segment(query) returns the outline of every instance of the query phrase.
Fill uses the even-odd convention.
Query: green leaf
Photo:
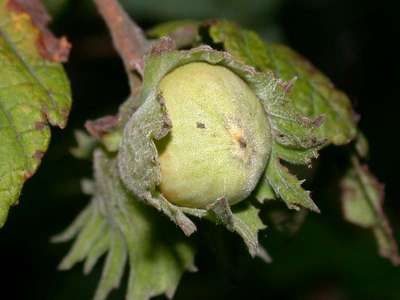
[[[171,297],[174,293],[184,270],[195,270],[194,263],[194,252],[188,240],[159,214],[150,207],[146,206],[135,199],[125,190],[119,178],[115,160],[107,158],[105,154],[100,151],[95,152],[95,174],[99,200],[104,208],[111,223],[110,226],[116,225],[123,235],[127,247],[130,264],[130,274],[127,299],[132,300],[144,300],[163,293]]]
[[[254,67],[262,71],[268,70],[270,67],[270,58],[266,50],[266,44],[258,35],[258,34],[252,31],[243,29],[234,23],[227,21],[218,21],[210,26],[209,32],[211,37],[215,43],[222,43],[225,50],[232,54],[237,59],[243,63]]]
[[[118,173],[116,160],[108,156],[101,149],[94,152],[95,182],[94,194],[91,203],[84,212],[80,214],[72,226],[57,239],[63,241],[77,234],[78,236],[70,252],[63,261],[62,266],[70,268],[73,264],[86,259],[83,272],[88,273],[101,256],[107,252],[107,256],[101,278],[94,297],[95,300],[105,300],[112,290],[119,287],[125,268],[128,262],[130,271],[126,300],[146,300],[158,295],[165,294],[171,298],[175,291],[182,275],[186,270],[195,272],[194,257],[194,250],[190,242],[177,228],[151,207],[142,203],[126,190],[121,181]]]
[[[234,23],[223,21],[219,21],[214,23],[210,28],[210,34],[215,43],[222,43],[225,50],[232,54],[235,58],[262,71],[272,70],[278,78],[290,82],[295,79],[294,83],[288,87],[294,106],[304,115],[310,117],[324,116],[324,122],[318,130],[318,137],[321,139],[326,139],[331,143],[338,145],[346,144],[355,138],[357,132],[354,112],[352,111],[351,104],[347,96],[342,92],[335,88],[331,81],[313,66],[304,58],[289,48],[281,45],[271,44],[264,41],[253,31],[242,29]]]
[[[346,220],[356,225],[369,229],[374,233],[379,249],[380,255],[390,260],[395,265],[400,265],[400,257],[398,251],[398,247],[392,233],[390,225],[384,213],[382,206],[383,206],[384,192],[383,185],[379,183],[377,179],[371,174],[366,165],[361,165],[357,157],[352,157],[352,165],[347,172],[341,183],[342,193],[342,199],[343,213]]]
[[[46,28],[48,17],[42,7],[37,4],[37,13],[31,17],[25,10],[25,6],[17,1],[0,0],[0,147],[0,227],[4,225],[9,208],[17,202],[24,182],[35,173],[48,146],[50,138],[50,130],[48,123],[63,128],[66,123],[71,104],[71,94],[68,80],[62,66],[58,61],[65,60],[69,47],[65,39],[56,40]]]

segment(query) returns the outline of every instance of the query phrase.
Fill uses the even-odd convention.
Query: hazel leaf
[[[238,60],[246,64],[254,67],[262,71],[267,71],[270,67],[270,58],[267,52],[265,43],[256,32],[240,28],[237,24],[227,21],[218,21],[210,26],[209,33],[214,43],[221,43],[226,51],[232,54]]]
[[[0,148],[0,228],[5,223],[9,208],[17,202],[24,182],[35,173],[48,146],[50,138],[50,129],[48,123],[61,128],[65,127],[71,104],[71,93],[67,77],[60,62],[65,61],[68,55],[69,45],[65,38],[59,40],[54,37],[46,27],[49,18],[40,2],[34,0],[35,4],[30,4],[26,1],[12,0],[0,0]],[[29,8],[36,6],[36,10],[31,14]]]
[[[342,205],[344,218],[351,223],[371,230],[375,236],[378,246],[380,255],[390,260],[395,265],[400,265],[400,258],[397,245],[393,235],[391,227],[383,210],[384,190],[383,186],[368,169],[366,165],[362,165],[356,157],[352,157],[352,165],[347,172],[341,183],[342,195]]]
[[[355,115],[351,108],[351,104],[347,96],[335,87],[329,79],[319,71],[309,62],[294,51],[285,46],[268,43],[261,39],[255,32],[243,29],[231,22],[223,21],[219,21],[213,23],[210,27],[210,35],[215,43],[222,43],[225,50],[232,54],[235,58],[244,63],[252,66],[261,71],[265,71],[272,70],[277,77],[289,82],[295,78],[295,83],[288,86],[293,106],[297,108],[303,115],[310,117],[324,116],[324,122],[317,131],[319,139],[326,139],[331,143],[337,145],[347,144],[355,138],[357,132]]]

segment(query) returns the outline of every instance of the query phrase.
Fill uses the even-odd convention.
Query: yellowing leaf
[[[36,0],[30,2],[18,0],[0,0],[0,228],[4,223],[8,213],[9,207],[17,202],[24,181],[34,174],[48,146],[50,138],[50,131],[48,123],[62,128],[65,127],[71,104],[71,94],[68,80],[62,66],[59,61],[66,59],[69,46],[65,39],[58,40],[53,37],[46,27],[49,18],[40,3]],[[37,8],[32,16],[28,12],[33,7]]]

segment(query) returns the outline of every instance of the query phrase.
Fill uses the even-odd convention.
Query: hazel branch
[[[122,59],[127,72],[129,73],[135,71],[142,75],[143,73],[143,56],[145,53],[147,45],[147,41],[141,29],[129,16],[120,5],[117,0],[94,0],[99,12],[105,21],[111,33],[114,45]]]

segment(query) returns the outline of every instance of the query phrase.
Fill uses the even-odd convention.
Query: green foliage
[[[195,229],[194,224],[185,216],[185,212],[196,215],[207,215],[207,209],[189,210],[168,203],[156,189],[160,179],[159,165],[153,161],[157,161],[157,151],[152,139],[159,139],[165,136],[170,128],[169,120],[157,95],[157,91],[159,80],[176,66],[196,61],[202,61],[212,64],[226,66],[242,77],[253,90],[263,105],[269,121],[274,141],[272,147],[273,154],[266,168],[266,177],[274,192],[282,198],[290,208],[305,207],[318,211],[316,206],[309,197],[309,193],[302,190],[299,183],[279,162],[275,152],[275,145],[288,146],[287,150],[290,154],[290,149],[301,149],[305,150],[318,148],[324,142],[318,140],[313,134],[318,125],[319,120],[313,120],[300,116],[291,106],[285,88],[285,83],[276,78],[271,72],[257,72],[253,69],[236,62],[230,55],[204,47],[200,47],[187,51],[172,51],[148,56],[145,64],[144,83],[142,93],[137,101],[142,105],[126,124],[120,150],[118,156],[118,160],[121,177],[125,185],[136,195],[165,213],[189,236]],[[222,222],[227,226],[227,222]]]
[[[387,219],[383,210],[384,192],[383,185],[371,174],[366,165],[362,165],[356,156],[352,156],[352,163],[341,182],[342,194],[342,199],[343,213],[346,220],[354,224],[371,230],[376,238],[381,256],[388,258],[395,265],[400,265],[400,257],[398,253],[398,248]]]
[[[233,23],[225,21],[215,21],[209,25],[205,24],[213,41],[217,45],[222,44],[224,49],[241,62],[254,67],[260,71],[268,73],[272,71],[280,83],[267,89],[270,94],[268,98],[278,100],[264,102],[272,124],[275,140],[272,159],[264,179],[265,187],[260,189],[273,189],[275,194],[269,193],[269,199],[276,195],[283,199],[290,208],[296,208],[300,205],[318,211],[308,193],[301,188],[301,183],[286,168],[281,165],[280,160],[296,164],[310,164],[312,159],[317,157],[319,149],[331,143],[338,145],[349,143],[356,136],[356,127],[354,115],[350,102],[344,93],[338,91],[328,79],[308,62],[293,51],[286,47],[265,42],[254,32],[243,29]],[[171,25],[162,25],[152,32],[153,36],[168,35],[174,39],[173,33],[179,30],[178,23]],[[186,26],[188,20],[180,26]],[[304,117],[315,118],[313,121]]]
[[[288,88],[293,104],[300,112],[306,116],[311,117],[324,116],[324,121],[318,130],[319,138],[326,139],[331,143],[338,145],[348,144],[355,136],[357,132],[354,112],[352,111],[351,104],[347,96],[342,92],[336,89],[330,80],[305,59],[288,47],[281,45],[271,44],[264,41],[255,33],[251,31],[242,29],[233,23],[222,21],[212,25],[210,29],[210,34],[215,43],[222,43],[225,50],[229,52],[244,63],[251,65],[262,71],[272,70],[278,78],[292,83]]]
[[[157,225],[161,215],[142,203],[152,206],[169,218],[188,236],[196,231],[197,227],[190,217],[204,218],[216,224],[221,224],[242,238],[252,256],[258,256],[269,262],[270,258],[266,250],[259,246],[258,233],[266,228],[259,215],[261,206],[268,200],[282,199],[288,208],[298,210],[303,207],[319,213],[318,208],[311,198],[310,193],[302,188],[303,180],[299,180],[285,164],[290,164],[311,166],[312,159],[317,158],[319,149],[331,144],[338,145],[347,144],[357,136],[357,129],[349,100],[343,93],[335,89],[327,78],[294,52],[282,46],[268,44],[259,38],[257,34],[227,22],[209,22],[203,23],[184,21],[161,25],[150,31],[149,35],[154,38],[164,38],[159,42],[155,41],[153,47],[144,58],[143,80],[140,92],[131,97],[121,106],[116,129],[110,131],[98,140],[110,151],[95,149],[95,184],[91,206],[96,207],[101,219],[106,219],[109,224],[102,237],[93,232],[90,246],[82,242],[81,236],[92,227],[88,217],[82,226],[82,214],[64,235],[69,238],[80,232],[73,248],[61,265],[69,267],[86,257],[85,270],[89,271],[100,256],[109,251],[96,299],[105,299],[110,290],[118,286],[127,255],[130,261],[131,271],[127,299],[145,299],[162,293],[172,296],[181,275],[186,269],[193,269],[193,249],[187,244],[189,240],[169,226],[162,229]],[[239,204],[230,207],[228,200],[222,197],[202,210],[174,205],[164,198],[158,187],[161,177],[156,142],[167,135],[172,127],[159,86],[160,81],[173,69],[192,62],[203,62],[228,68],[243,79],[254,92],[265,110],[270,127],[272,140],[272,149],[262,177],[253,195]],[[373,224],[370,217],[367,226],[373,229],[379,241],[382,255],[390,258],[397,264],[397,249],[390,239],[390,229],[382,213],[377,215],[374,209]],[[353,223],[366,226],[360,218],[366,218],[372,211],[366,211],[364,199],[346,203],[347,218]],[[168,236],[178,234],[179,238],[150,260],[146,259],[146,252],[163,248],[159,245],[164,239],[157,234],[168,231]],[[169,257],[177,245],[183,245],[186,250],[178,253],[187,259],[183,265],[173,263]],[[293,224],[284,225],[292,231],[296,231],[306,216],[306,211],[300,211],[292,217]],[[79,155],[92,151],[88,138],[79,138],[80,147],[73,151]],[[211,46],[222,48],[226,51],[218,51],[206,46],[196,46],[211,40]],[[110,148],[104,137],[109,135],[117,137]],[[361,152],[366,151],[360,138],[356,146]],[[175,47],[194,47],[188,50],[175,50],[171,41],[175,41]],[[146,275],[133,277],[142,267]],[[373,182],[363,182],[366,187],[373,189]],[[347,178],[348,186],[360,188]],[[117,244],[115,250],[111,244],[116,238]],[[279,219],[283,216],[274,214],[271,218]],[[132,236],[138,236],[140,241],[132,241]],[[168,272],[160,272],[168,264]],[[377,221],[385,225],[376,227]],[[126,251],[120,248],[125,243]]]
[[[75,221],[65,232],[54,238],[56,242],[66,241],[77,236],[76,240],[71,250],[60,265],[61,270],[69,269],[78,262],[85,260],[85,273],[90,272],[94,265],[102,255],[108,252],[100,282],[94,298],[98,300],[106,299],[111,290],[119,287],[126,263],[130,265],[130,272],[127,295],[127,299],[144,300],[160,294],[166,294],[169,298],[173,295],[184,270],[195,271],[194,260],[194,249],[189,240],[151,207],[145,205],[133,197],[125,188],[120,180],[118,172],[116,159],[109,156],[101,150],[96,150],[94,157],[95,179],[91,204],[79,215]]]
[[[349,222],[372,230],[377,240],[380,254],[396,265],[400,264],[397,246],[382,208],[383,192],[381,185],[359,160],[367,155],[368,147],[366,139],[357,129],[355,116],[348,98],[344,93],[336,89],[329,79],[293,50],[263,41],[257,34],[226,21],[212,21],[202,22],[183,20],[159,25],[148,33],[154,43],[146,43],[147,53],[140,53],[140,60],[124,62],[135,90],[116,115],[86,123],[91,137],[81,132],[76,133],[78,146],[71,151],[76,157],[88,159],[93,155],[94,181],[83,181],[82,189],[92,196],[91,202],[65,232],[54,238],[57,243],[75,239],[73,246],[60,265],[60,269],[67,270],[84,261],[84,272],[89,273],[101,257],[106,255],[103,271],[94,300],[105,300],[112,290],[120,286],[126,266],[129,265],[127,300],[145,300],[164,293],[170,299],[174,294],[183,272],[197,270],[194,265],[195,245],[189,237],[198,229],[192,217],[203,218],[217,225],[222,225],[242,238],[251,256],[258,256],[269,262],[269,255],[259,244],[258,233],[267,228],[259,214],[267,200],[281,199],[289,209],[320,211],[295,174],[291,164],[311,167],[312,159],[317,158],[320,149],[329,145],[346,145],[352,142],[350,165],[342,181],[344,216]],[[156,143],[171,132],[171,123],[159,84],[166,75],[176,68],[193,62],[202,62],[227,68],[241,78],[254,93],[262,107],[268,124],[265,135],[272,139],[258,175],[262,175],[260,181],[252,182],[251,187],[257,186],[253,194],[237,205],[231,205],[225,194],[209,205],[197,209],[176,205],[166,199],[159,188],[161,178],[160,163]],[[65,39],[56,40],[47,29],[48,17],[37,0],[31,1],[38,10],[31,16],[24,1],[0,0],[0,190],[0,227],[4,224],[10,206],[17,201],[24,181],[34,174],[48,146],[50,135],[49,124],[64,128],[71,104],[71,92],[62,65],[68,45]],[[292,231],[296,231],[307,214],[303,210],[292,217],[294,226],[286,226]],[[117,44],[118,50],[124,58],[137,56],[126,55]],[[270,219],[283,217],[276,214]]]
[[[50,138],[50,130],[48,123],[63,128],[66,123],[71,104],[71,94],[68,80],[61,64],[43,55],[44,49],[41,49],[40,41],[46,38],[40,30],[36,21],[26,12],[13,9],[9,1],[1,0],[0,5],[0,137],[1,144],[0,149],[0,228],[6,220],[9,208],[17,202],[24,182],[35,173],[48,146]]]
[[[313,211],[319,212],[318,208],[312,200],[310,196],[310,192],[304,190],[300,185],[304,182],[298,180],[295,176],[291,174],[289,170],[280,163],[278,157],[273,153],[271,156],[269,165],[267,168],[266,175],[267,181],[269,186],[271,186],[275,194],[283,199],[289,208],[298,210],[301,206],[309,209]]]
[[[215,217],[215,221],[224,224],[227,229],[240,235],[247,246],[250,254],[253,257],[257,255],[262,256],[265,250],[260,248],[258,240],[258,232],[266,228],[259,216],[259,212],[260,210],[248,202],[242,203],[230,208],[229,204],[225,198],[221,198],[214,203],[210,208],[209,214],[213,217]]]

